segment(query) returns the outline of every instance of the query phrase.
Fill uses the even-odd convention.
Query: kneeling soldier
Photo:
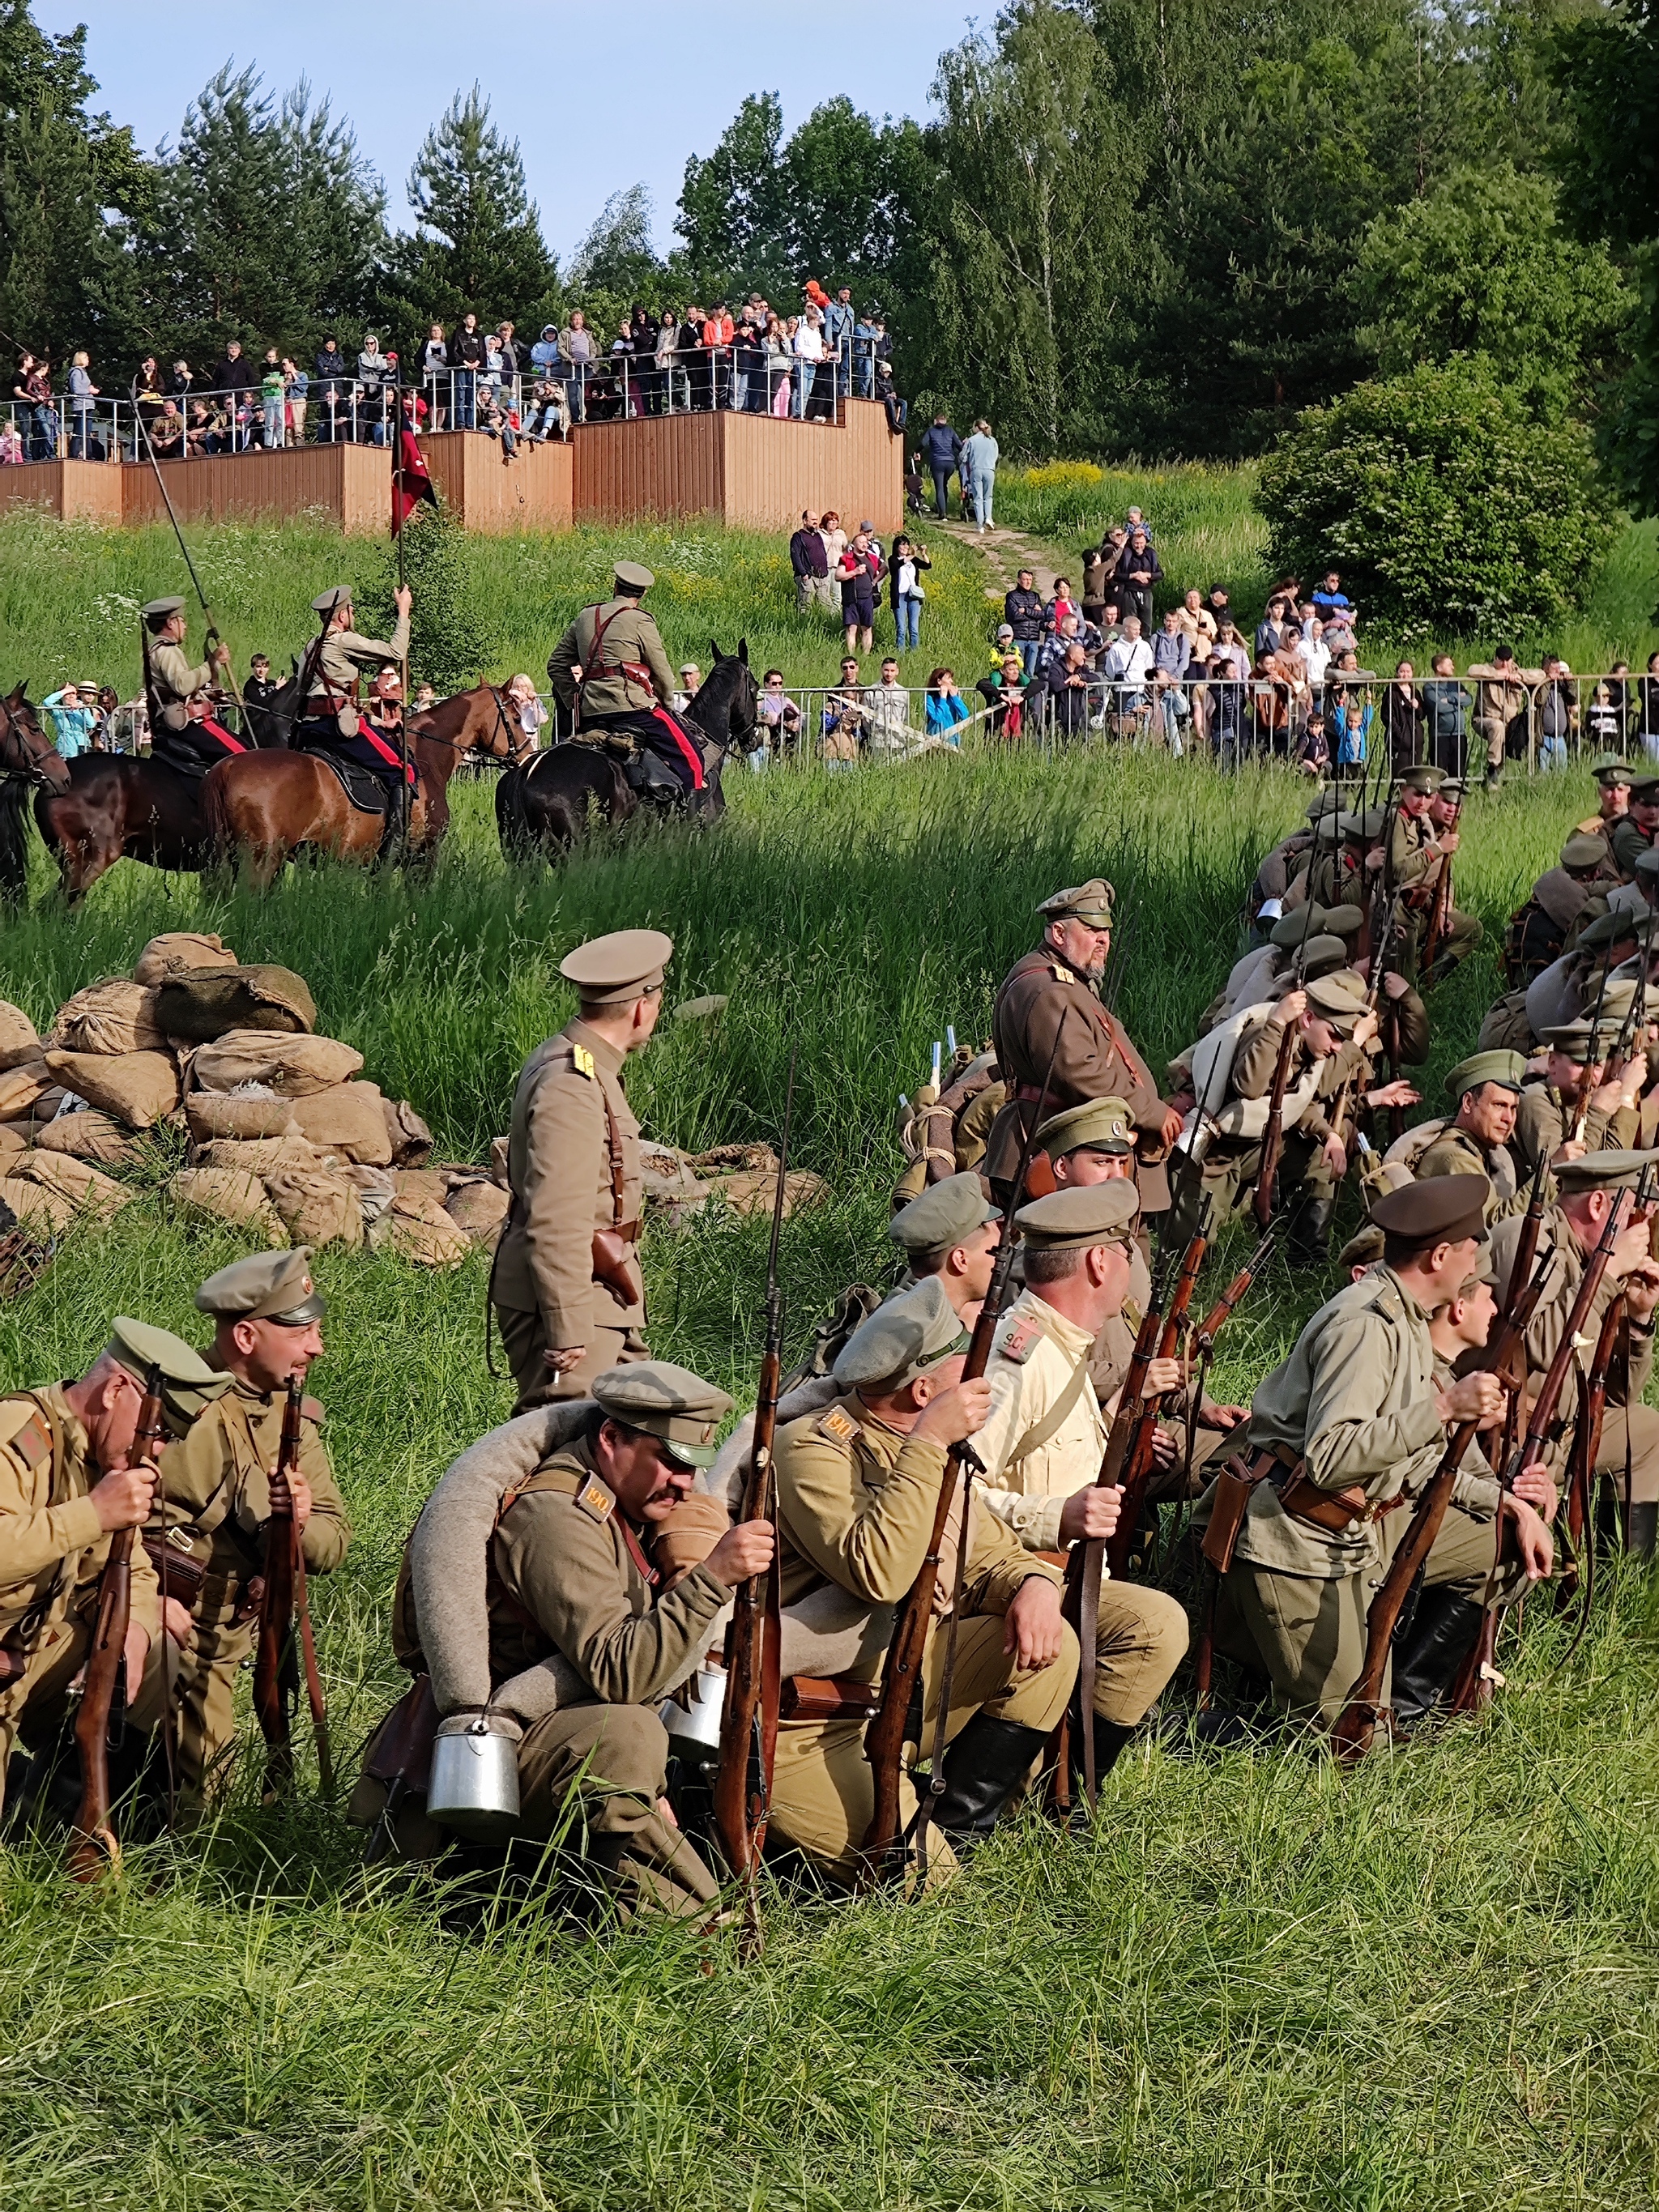
[[[169,1638],[179,1650],[175,1685],[177,1785],[182,1807],[199,1810],[234,1741],[234,1680],[255,1643],[265,1527],[277,1498],[276,1477],[288,1383],[304,1377],[322,1351],[325,1303],[312,1278],[308,1248],[252,1255],[221,1269],[199,1287],[195,1304],[216,1325],[209,1358],[233,1382],[183,1439],[167,1447],[160,1463],[164,1498],[144,1529],[144,1548],[159,1568],[165,1534]],[[343,1561],[352,1534],[320,1431],[323,1407],[310,1396],[304,1402],[299,1474],[290,1486],[293,1516],[307,1574],[331,1572]]]
[[[836,1401],[779,1431],[776,1455],[782,1599],[786,1607],[830,1583],[883,1611],[900,1605],[917,1577],[928,1547],[948,1449],[981,1425],[991,1405],[988,1384],[961,1380],[967,1338],[940,1283],[933,1278],[895,1296],[855,1333],[836,1363]],[[989,1833],[1004,1806],[1040,1756],[1068,1700],[1077,1672],[1077,1640],[1060,1615],[1060,1573],[1021,1547],[975,1495],[969,1516],[962,1618],[957,1625],[945,1790],[934,1810],[938,1828],[959,1853]],[[885,1638],[866,1636],[870,1656],[835,1683],[846,1710],[830,1717],[782,1719],[778,1733],[769,1835],[775,1844],[792,1846],[834,1881],[851,1882],[873,1813],[873,1779],[863,1747]],[[923,1742],[931,1747],[947,1641],[941,1618],[948,1609],[962,1526],[958,1506],[948,1531],[923,1668]],[[915,1796],[901,1777],[901,1818],[908,1826]],[[930,1863],[943,1873],[953,1860],[935,1838]]]
[[[99,1583],[114,1532],[143,1525],[157,1482],[155,1466],[133,1457],[147,1376],[154,1366],[161,1370],[167,1425],[181,1433],[229,1382],[171,1333],[122,1317],[115,1322],[108,1346],[82,1379],[7,1395],[0,1402],[0,1798],[14,1745],[44,1746],[62,1729],[71,1684],[87,1658],[97,1612]],[[160,1680],[157,1592],[155,1574],[143,1552],[135,1548],[125,1662],[130,1702],[136,1702],[147,1670]]]

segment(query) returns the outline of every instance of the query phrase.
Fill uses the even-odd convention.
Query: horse
[[[27,841],[23,814],[31,788],[42,793],[68,789],[70,768],[40,726],[34,709],[25,696],[27,685],[21,682],[0,703],[0,897],[11,903],[21,903],[27,897]]]
[[[300,690],[297,669],[263,702],[243,700],[242,708],[245,726],[252,744],[262,750],[283,750],[288,748],[300,705]]]
[[[563,855],[592,821],[618,828],[637,812],[641,802],[616,757],[599,744],[580,740],[560,743],[532,756],[505,774],[496,787],[497,827],[503,852],[512,860]],[[757,728],[759,688],[749,665],[746,640],[728,657],[712,639],[710,675],[693,697],[681,719],[699,733],[706,787],[689,799],[684,811],[697,820],[715,820],[726,811],[720,773],[727,755],[752,749]]]
[[[313,753],[270,750],[249,753],[216,763],[206,780],[203,800],[204,825],[214,854],[228,862],[240,854],[256,888],[268,888],[286,860],[301,850],[318,850],[366,865],[380,856],[385,824],[382,817],[354,808],[333,769]],[[446,700],[407,723],[408,746],[420,778],[409,807],[408,855],[429,858],[447,831],[450,818],[447,787],[459,757],[475,749],[490,757],[511,761],[526,744],[514,713],[496,686],[481,685]]]

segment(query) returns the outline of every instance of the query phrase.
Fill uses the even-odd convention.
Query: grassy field
[[[0,2191],[21,2212],[82,2203],[195,2212],[312,2208],[819,2207],[1625,2207],[1651,2196],[1656,2177],[1656,1595],[1649,1580],[1620,1575],[1570,1668],[1555,1624],[1534,1609],[1492,1723],[1339,1781],[1296,1746],[1197,1767],[1150,1750],[1122,1764],[1088,1833],[1012,1827],[943,1899],[914,1909],[769,1898],[767,1958],[750,1968],[657,1929],[581,1938],[552,1914],[462,1936],[425,1887],[363,1887],[355,1838],[311,1795],[282,1814],[234,1804],[210,1836],[137,1851],[118,1889],[70,1894],[49,1848],[21,1844],[0,1865]],[[1035,899],[1097,868],[1117,883],[1133,933],[1121,1010],[1155,1064],[1182,1044],[1235,943],[1240,887],[1303,797],[1276,774],[1223,785],[1188,765],[1088,757],[950,761],[838,781],[745,780],[715,841],[668,835],[589,854],[558,876],[509,874],[495,850],[485,786],[465,788],[455,836],[431,884],[307,872],[258,904],[121,868],[71,922],[46,903],[0,936],[0,991],[42,1017],[77,984],[125,967],[154,929],[203,925],[310,978],[324,1028],[360,1046],[373,1075],[430,1116],[446,1152],[474,1158],[501,1127],[520,1057],[570,1011],[556,960],[591,931],[653,921],[677,938],[671,998],[731,994],[713,1030],[669,1026],[630,1081],[648,1130],[687,1145],[775,1134],[790,1046],[801,1049],[800,1161],[830,1180],[831,1200],[787,1225],[782,1252],[792,1349],[841,1282],[880,1271],[895,1094],[913,1088],[943,1024],[982,1035],[998,975],[1030,940]],[[383,1621],[399,1544],[436,1474],[508,1401],[483,1364],[483,1267],[434,1278],[386,1255],[322,1255],[331,1350],[317,1379],[358,1536],[344,1571],[315,1594],[338,1735],[358,1742],[393,1687]],[[76,1234],[33,1296],[0,1319],[5,1382],[77,1370],[118,1310],[192,1329],[191,1288],[236,1246],[147,1207],[117,1231]],[[658,1347],[744,1389],[757,1360],[763,1229],[724,1217],[647,1243]],[[1582,790],[1547,787],[1471,799],[1461,884],[1492,930],[1586,802]],[[1217,1384],[1245,1395],[1322,1287],[1277,1278],[1240,1317]],[[1443,994],[1437,1073],[1465,1049],[1493,984],[1489,949]]]

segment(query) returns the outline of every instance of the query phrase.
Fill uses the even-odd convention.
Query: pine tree
[[[494,659],[498,648],[498,634],[471,574],[466,532],[443,506],[417,507],[404,530],[404,573],[412,594],[410,655],[410,685],[430,682],[441,697],[475,684]],[[375,568],[360,598],[368,634],[391,637],[396,619],[392,596],[399,578],[398,550],[395,538],[379,547]]]

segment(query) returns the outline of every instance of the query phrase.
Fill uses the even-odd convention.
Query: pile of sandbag
[[[770,1212],[775,1196],[779,1161],[776,1153],[766,1144],[728,1145],[691,1156],[651,1139],[641,1146],[641,1171],[646,1203],[660,1225],[675,1230],[718,1201],[738,1213]],[[787,1170],[784,1176],[783,1218],[823,1198],[828,1188],[823,1178],[808,1170]]]

